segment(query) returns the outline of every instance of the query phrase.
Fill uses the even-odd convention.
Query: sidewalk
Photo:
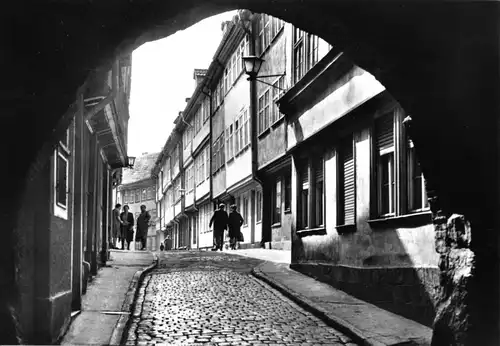
[[[277,263],[281,263],[290,264],[291,262],[291,251],[283,250],[275,250],[261,248],[229,250],[222,251],[229,254],[245,256]]]
[[[112,250],[107,266],[101,269],[87,288],[87,292],[82,298],[82,311],[72,322],[68,331],[63,338],[60,345],[115,345],[119,344],[134,298],[137,289],[142,275],[156,266],[157,256],[151,252],[141,251],[122,251]]]
[[[280,291],[285,295],[320,318],[362,345],[430,345],[432,334],[432,329],[416,322],[382,309],[376,306],[355,298],[329,285],[290,269],[289,264],[266,262],[254,268],[252,274]]]

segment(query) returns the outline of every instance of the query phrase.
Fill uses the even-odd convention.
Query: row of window
[[[228,161],[230,160],[244,150],[250,143],[249,122],[248,109],[244,109],[235,120],[233,124],[231,124],[227,127],[225,131],[226,145],[226,158]]]
[[[280,113],[278,108],[277,101],[285,92],[285,77],[281,76],[273,83],[274,87],[267,88],[258,99],[258,133],[259,135],[264,132],[272,125],[283,117],[284,115]]]
[[[244,70],[243,62],[241,57],[249,54],[249,39],[247,35],[246,35],[237,48],[229,60],[227,64],[222,77],[218,82],[216,86],[212,92],[212,105],[214,110],[221,105],[223,101],[225,96],[232,86],[237,79]]]
[[[224,139],[224,132],[222,132],[218,138],[215,141],[213,145],[213,149],[212,172],[215,173],[223,167],[225,163]]]
[[[194,190],[195,183],[194,182],[194,166],[192,163],[190,166],[186,168],[185,173],[185,189],[188,193]]]
[[[206,98],[204,98],[201,105],[199,107],[195,114],[194,119],[194,135],[196,136],[201,130],[204,124],[208,121],[210,114],[210,109],[209,100]]]
[[[154,187],[147,187],[149,188],[130,190],[125,190],[123,193],[123,202],[124,204],[128,204],[144,202],[146,201],[155,199],[155,194]]]
[[[371,214],[372,218],[383,218],[390,217],[427,210],[428,205],[425,187],[425,181],[415,154],[414,145],[404,133],[400,119],[402,114],[395,112],[390,113],[376,119],[373,131],[374,165],[371,169],[371,174],[376,185],[375,194],[372,198],[375,202]],[[299,169],[298,174],[298,225],[300,229],[324,227],[325,221],[324,217],[325,195],[324,161],[322,157],[316,158],[311,157],[298,162]],[[350,225],[356,223],[356,180],[355,147],[352,135],[343,139],[337,148],[338,166],[338,225]],[[281,190],[281,185],[277,185],[275,192],[276,201],[275,206],[279,205]],[[280,219],[280,211],[276,206],[274,216],[276,221]],[[396,179],[396,172],[401,172],[400,178]],[[287,200],[285,196],[285,206]]]
[[[266,14],[261,14],[261,16],[258,24],[260,29],[258,29],[259,35],[258,39],[259,43],[258,45],[259,49],[259,54],[261,54],[270,46],[272,41],[278,34],[284,26],[284,21],[278,18],[270,16]]]
[[[210,172],[210,148],[208,145],[195,157],[194,162],[196,173],[196,180],[195,182],[197,186],[209,178]]]
[[[319,44],[319,37],[304,31],[298,28],[294,28],[293,39],[293,80],[295,84],[305,75],[307,71],[317,63],[319,59],[319,52],[318,48]]]

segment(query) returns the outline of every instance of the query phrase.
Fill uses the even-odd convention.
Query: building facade
[[[157,250],[163,241],[163,234],[157,227],[157,221],[158,217],[156,201],[156,182],[151,176],[151,170],[159,154],[160,153],[144,153],[139,157],[137,157],[133,168],[123,170],[123,176],[121,184],[116,189],[116,203],[120,203],[122,206],[127,205],[131,208],[129,210],[134,216],[135,222],[141,211],[139,206],[145,205],[147,211],[151,214],[151,219],[147,237],[147,249],[153,251]],[[131,246],[131,250],[137,250],[135,242]],[[135,225],[135,231],[137,230]]]
[[[437,273],[438,256],[434,249],[434,234],[425,189],[425,180],[420,170],[414,146],[403,124],[407,115],[397,102],[374,77],[354,64],[337,49],[331,48],[324,56],[309,64],[309,68],[300,70],[299,53],[292,53],[292,84],[278,101],[281,110],[285,115],[286,124],[287,152],[291,158],[291,205],[292,267],[327,282],[360,298],[428,325],[432,324],[434,313],[433,291],[438,284]],[[297,49],[297,40],[304,40],[308,35],[294,28],[292,50]],[[311,56],[307,50],[303,56]]]
[[[85,292],[87,281],[107,262],[112,202],[112,188],[121,180],[121,170],[127,163],[128,106],[130,91],[131,56],[116,59],[111,66],[94,71],[93,75],[78,92],[76,101],[69,111],[75,114],[63,137],[54,145],[52,157],[28,185],[25,198],[30,208],[26,210],[22,221],[27,231],[19,240],[21,257],[18,280],[21,287],[21,301],[18,318],[24,344],[50,344],[56,342],[69,325],[72,311],[80,310],[82,296]]]
[[[410,118],[397,102],[373,76],[351,62],[341,51],[315,36],[273,17],[243,11],[233,22],[223,24],[224,35],[212,63],[203,77],[195,71],[198,84],[177,129],[183,151],[184,174],[182,178],[185,204],[187,226],[174,236],[173,248],[179,248],[179,239],[188,239],[190,248],[213,247],[213,235],[206,225],[217,203],[237,204],[245,220],[243,245],[292,250],[292,267],[319,278],[358,297],[425,324],[430,324],[434,316],[433,303],[430,298],[437,284],[437,255],[434,249],[434,235],[425,189],[425,180],[420,170],[415,148],[406,128]],[[258,80],[241,79],[243,55],[254,55],[263,59]],[[200,162],[209,163],[199,159],[207,139],[210,144],[210,182],[200,179]],[[211,102],[206,126],[204,116],[195,116],[210,95]],[[205,186],[201,193],[197,193],[198,186]],[[198,200],[206,201],[207,210]],[[202,178],[207,177],[204,165]]]

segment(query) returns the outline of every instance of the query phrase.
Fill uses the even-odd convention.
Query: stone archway
[[[16,296],[3,293],[15,292],[16,260],[16,235],[23,231],[17,224],[17,212],[23,208],[18,202],[25,185],[49,155],[51,144],[73,116],[72,107],[76,92],[93,69],[109,62],[117,54],[134,49],[148,40],[164,37],[188,26],[205,17],[231,9],[244,8],[277,16],[323,38],[340,47],[359,65],[374,74],[413,116],[412,133],[428,184],[436,228],[436,249],[441,253],[442,291],[436,326],[435,345],[449,344],[453,340],[460,344],[497,344],[498,279],[497,201],[498,192],[497,171],[498,146],[497,137],[499,50],[498,5],[424,3],[397,1],[377,3],[359,0],[322,2],[318,1],[254,0],[192,0],[177,2],[158,0],[115,1],[101,2],[63,1],[45,3],[25,1],[2,11],[1,18],[4,45],[0,54],[3,68],[2,91],[3,148],[16,148],[7,150],[6,187],[2,201],[4,226],[4,241],[8,244],[1,253],[2,274],[2,325],[7,327],[11,315],[6,309]],[[488,342],[483,341],[486,335],[492,335]],[[452,214],[465,215],[463,219]]]

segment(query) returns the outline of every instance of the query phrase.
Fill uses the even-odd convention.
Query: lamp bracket
[[[270,83],[255,78],[254,80],[258,81],[259,82],[270,86],[274,88],[278,89],[282,91],[286,91],[286,89],[284,89]],[[249,77],[248,80],[251,80]]]
[[[265,75],[260,75],[255,77],[256,79],[261,78],[279,77],[287,75],[285,74],[287,73],[283,73],[281,74]]]

